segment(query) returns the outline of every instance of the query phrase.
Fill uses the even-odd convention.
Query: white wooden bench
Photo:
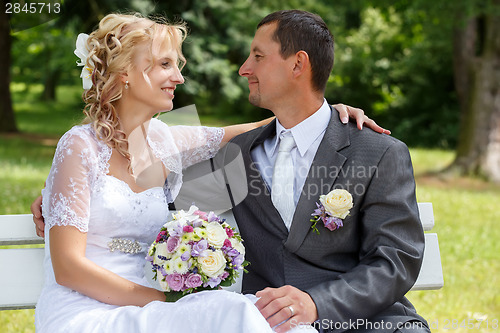
[[[43,265],[44,247],[27,248],[23,245],[32,244],[43,246],[44,240],[36,235],[31,213],[30,214],[0,215],[0,246],[9,245],[9,248],[0,247],[0,310],[25,309],[34,308],[43,285]],[[426,244],[423,264],[418,279],[411,290],[422,290],[439,289],[444,285],[437,234],[425,232],[425,239]],[[431,230],[434,225],[433,207],[431,203],[419,203],[420,217],[425,231]],[[231,210],[221,215],[226,218],[229,224],[236,226]],[[241,280],[228,289],[236,291],[241,291]],[[145,270],[147,276],[151,277],[151,269],[147,264]],[[150,280],[153,285],[157,285],[155,281]]]

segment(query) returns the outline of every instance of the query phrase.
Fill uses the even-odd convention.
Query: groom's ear
[[[309,56],[306,52],[301,50],[296,53],[294,57],[295,57],[295,60],[293,69],[293,73],[294,77],[297,77],[302,75],[307,72],[308,69],[310,69],[310,63]]]

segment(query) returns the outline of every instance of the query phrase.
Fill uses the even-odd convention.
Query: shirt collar
[[[276,135],[274,139],[268,147],[267,151],[268,153],[268,157],[274,155],[276,148],[279,142],[279,138],[282,132],[290,131],[291,132],[297,146],[298,151],[302,158],[314,141],[326,130],[331,117],[331,110],[325,98],[322,106],[314,113],[300,123],[290,129],[285,129],[280,123],[278,119],[276,119]]]

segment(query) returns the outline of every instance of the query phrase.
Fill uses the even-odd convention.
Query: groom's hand
[[[33,203],[31,204],[30,209],[33,215],[33,220],[35,224],[36,234],[40,237],[44,238],[44,227],[45,225],[41,209],[42,200],[42,196],[40,196],[35,199]]]
[[[310,324],[317,320],[318,316],[316,306],[311,297],[306,293],[290,285],[286,285],[279,288],[267,288],[256,293],[256,296],[260,298],[255,304],[272,328],[281,323],[282,324],[274,329],[279,333],[286,332],[302,323],[303,324]]]

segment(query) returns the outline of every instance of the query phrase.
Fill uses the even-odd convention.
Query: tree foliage
[[[66,12],[51,27],[44,30],[31,29],[15,38],[13,52],[14,56],[13,79],[29,82],[43,82],[48,74],[47,68],[63,69],[60,78],[61,82],[78,84],[78,71],[74,67],[73,44],[78,32],[89,32],[105,14],[114,11],[126,12],[139,9],[144,14],[157,14],[166,16],[173,21],[184,20],[189,27],[189,36],[183,48],[188,61],[183,71],[187,81],[176,93],[176,106],[196,104],[199,112],[225,118],[232,117],[236,120],[254,120],[270,114],[251,106],[247,100],[248,89],[245,79],[239,77],[237,71],[246,58],[256,25],[262,17],[275,10],[294,8],[307,10],[320,14],[334,33],[336,44],[336,61],[326,92],[329,102],[340,102],[364,108],[368,115],[393,131],[393,135],[413,146],[455,147],[457,143],[460,109],[454,83],[453,60],[453,30],[457,23],[457,13],[465,13],[466,17],[485,11],[487,0],[458,0],[453,2],[424,0],[331,1],[327,0],[196,0],[180,1],[108,0],[97,2],[93,0],[65,0],[63,8]]]

